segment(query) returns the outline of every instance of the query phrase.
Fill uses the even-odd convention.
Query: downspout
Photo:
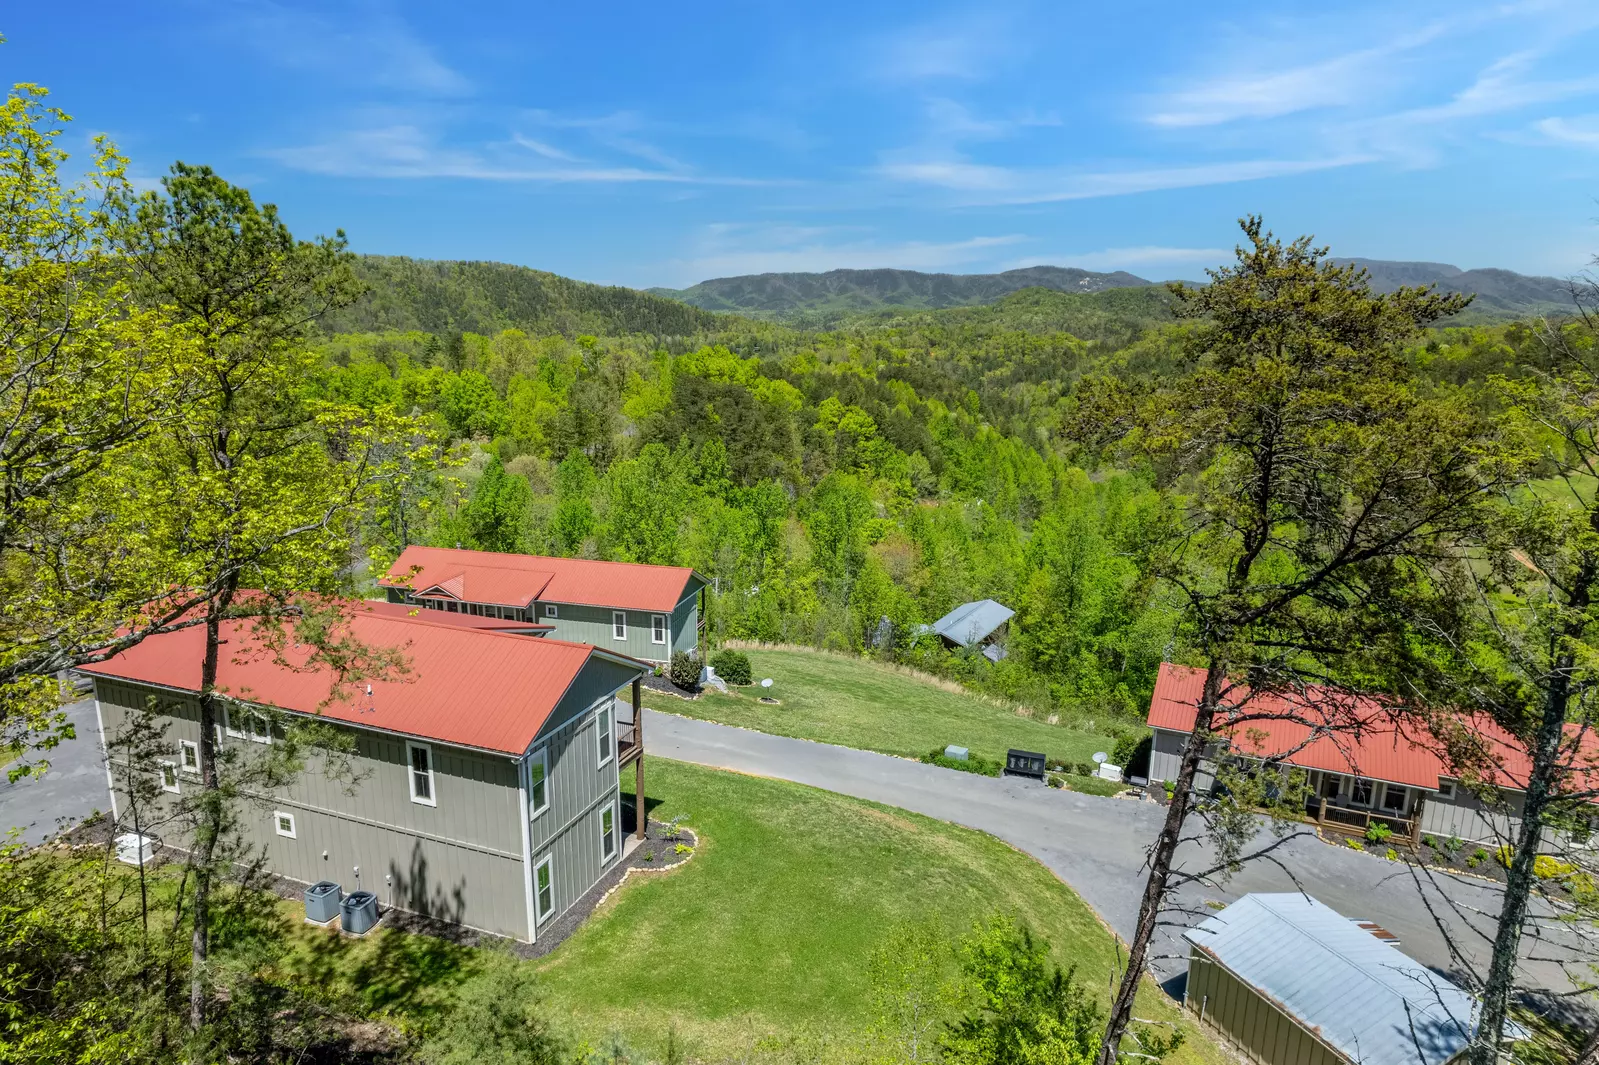
[[[518,773],[519,810],[523,857],[525,906],[528,932],[526,942],[531,943],[536,942],[536,920],[535,915],[529,803],[529,762],[531,755],[531,749],[517,761]]]
[[[119,816],[114,776],[112,768],[109,747],[106,740],[101,705],[98,695],[98,682],[95,680],[95,705],[97,724],[100,736],[101,752],[105,760],[107,783],[111,806],[113,825],[119,820]]]

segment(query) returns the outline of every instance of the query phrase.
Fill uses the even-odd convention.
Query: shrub
[[[1359,851],[1364,851],[1364,845],[1359,839],[1349,838],[1346,841],[1347,846],[1352,849]]]
[[[740,685],[750,685],[753,681],[753,668],[748,655],[738,650],[723,649],[711,655],[710,664],[717,674],[729,684]]]
[[[1096,771],[1096,766],[1090,762],[1079,762],[1074,765],[1074,771],[1076,775],[1088,777],[1094,775]]]
[[[1534,859],[1533,870],[1536,877],[1543,879],[1562,878],[1576,872],[1576,865],[1561,861],[1550,855],[1539,855]]]
[[[1147,776],[1152,748],[1152,734],[1147,730],[1136,730],[1121,735],[1116,741],[1111,753],[1111,760],[1113,764],[1123,767],[1127,775]]]
[[[1464,848],[1464,841],[1457,836],[1452,836],[1445,840],[1442,845],[1444,851],[1451,857],[1456,855]]]
[[[1373,822],[1368,825],[1365,835],[1367,841],[1376,844],[1385,843],[1392,835],[1392,829],[1384,822]]]
[[[1424,835],[1421,840],[1421,844],[1435,851],[1441,850],[1441,846],[1433,837]]]
[[[673,654],[670,661],[669,678],[673,684],[680,688],[688,690],[697,690],[702,666],[699,658],[687,651],[678,651]]]
[[[1514,858],[1513,851],[1511,847],[1507,845],[1502,845],[1496,849],[1494,856],[1501,866],[1508,869],[1512,863]]]
[[[1386,850],[1384,857],[1390,861],[1397,861],[1400,856],[1396,849],[1391,847]]]
[[[938,747],[919,759],[924,763],[976,774],[994,777],[1001,776],[1003,766],[1001,762],[990,760],[974,754],[969,754],[966,760],[955,759],[945,756],[945,747]]]

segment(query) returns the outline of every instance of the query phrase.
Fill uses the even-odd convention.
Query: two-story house
[[[295,718],[317,716],[352,739],[353,786],[323,773],[317,757],[280,793],[249,796],[242,823],[246,842],[262,849],[270,872],[306,883],[327,880],[377,893],[379,903],[531,942],[612,868],[624,850],[619,769],[635,763],[639,796],[644,792],[639,727],[619,728],[617,717],[631,685],[632,721],[638,722],[638,682],[649,667],[614,651],[542,636],[542,626],[508,620],[444,615],[386,603],[351,603],[352,636],[371,647],[396,649],[405,658],[406,672],[335,690],[331,674],[294,662],[295,649],[287,666],[271,653],[251,653],[256,638],[248,622],[227,623],[217,681],[227,708],[215,741],[247,748],[281,742]],[[199,787],[200,679],[205,634],[197,627],[156,636],[81,672],[93,678],[102,735],[113,740],[135,709],[157,706],[169,753],[153,771],[166,802]],[[127,806],[126,769],[113,753],[109,774],[113,815]]]
[[[588,643],[653,663],[667,663],[675,651],[694,651],[702,645],[703,593],[707,582],[690,568],[416,546],[408,546],[379,582],[392,602],[414,604],[434,610],[547,624],[554,638]]]

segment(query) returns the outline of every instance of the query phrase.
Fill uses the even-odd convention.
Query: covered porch
[[[1322,770],[1310,770],[1309,775],[1310,794],[1306,804],[1306,815],[1325,830],[1353,837],[1364,837],[1372,824],[1385,824],[1395,839],[1414,849],[1420,845],[1422,813],[1427,796],[1424,789],[1391,782]]]
[[[636,679],[631,682],[630,699],[626,702],[619,696],[615,701],[614,722],[617,763],[619,774],[630,764],[634,766],[635,780],[634,843],[644,841],[647,822],[647,806],[645,802],[644,751],[642,723],[641,680]]]

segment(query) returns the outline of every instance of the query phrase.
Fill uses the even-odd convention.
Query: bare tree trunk
[[[222,615],[231,604],[236,582],[229,581],[221,593],[207,605],[206,642],[200,689],[200,724],[199,755],[202,790],[190,859],[196,875],[192,908],[191,965],[189,1022],[193,1031],[204,1026],[208,1001],[209,911],[214,857],[222,826],[221,800],[215,748],[221,718],[220,705],[215,689],[218,667]]]
[[[1167,894],[1173,859],[1181,839],[1183,826],[1191,806],[1194,781],[1207,744],[1210,725],[1220,700],[1220,694],[1225,675],[1225,663],[1213,660],[1209,665],[1193,728],[1184,746],[1181,764],[1164,824],[1150,854],[1150,870],[1140,907],[1138,922],[1127,960],[1108,1019],[1096,1065],[1113,1065],[1131,1020],[1148,950]]]
[[[1573,1065],[1599,1065],[1599,1027],[1591,1032],[1586,1042]]]
[[[1517,974],[1518,951],[1536,878],[1534,865],[1542,843],[1544,820],[1558,783],[1560,757],[1576,659],[1568,649],[1557,654],[1544,681],[1543,713],[1535,736],[1520,825],[1507,877],[1488,973],[1482,993],[1483,1010],[1469,1055],[1470,1065],[1496,1065]],[[1590,590],[1599,575],[1599,561],[1587,557],[1576,572],[1566,607],[1578,620],[1554,630],[1558,647],[1581,639],[1591,598]],[[1599,509],[1589,515],[1589,525],[1599,525]]]

